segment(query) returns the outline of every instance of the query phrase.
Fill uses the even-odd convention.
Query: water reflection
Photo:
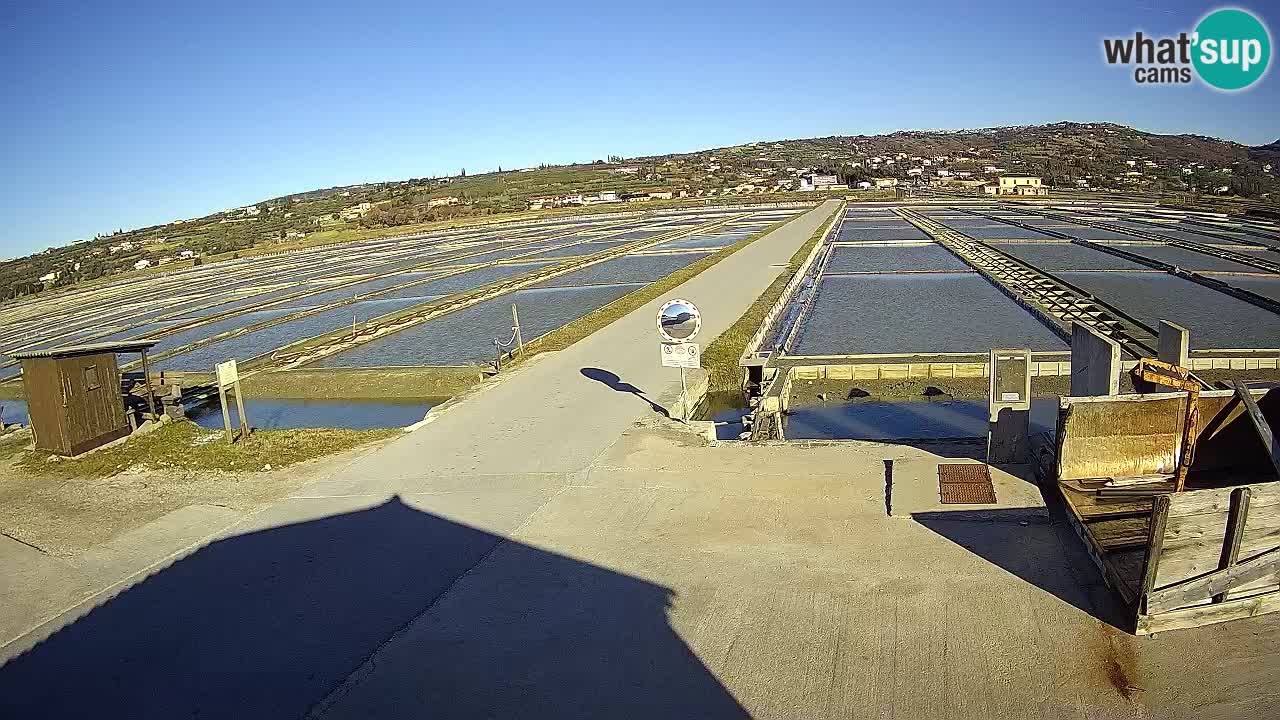
[[[986,400],[932,400],[886,401],[872,400],[822,405],[793,406],[786,418],[785,434],[787,439],[925,440],[978,437],[985,437],[988,429],[988,413]],[[1052,431],[1057,404],[1056,398],[1038,398],[1032,400],[1030,430],[1033,434]]]
[[[360,430],[404,427],[422,420],[430,408],[442,402],[442,398],[409,398],[377,400],[347,399],[340,400],[322,399],[245,399],[246,413],[253,428],[263,429],[338,428]],[[189,418],[204,428],[221,429],[223,424],[220,406],[215,402],[193,412]],[[239,418],[233,401],[230,408],[233,427],[239,427]]]

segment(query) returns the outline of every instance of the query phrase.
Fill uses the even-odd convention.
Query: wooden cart
[[[1280,610],[1280,456],[1268,426],[1280,426],[1280,391],[1206,390],[1197,397],[1196,454],[1183,492],[1176,492],[1176,474],[1182,451],[1188,394],[1184,392],[1061,399],[1054,455],[1041,465],[1053,477],[1071,523],[1106,580],[1131,612],[1132,631],[1143,634],[1232,620]]]

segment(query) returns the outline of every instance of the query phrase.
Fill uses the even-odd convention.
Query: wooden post
[[[229,444],[233,443],[234,441],[229,413],[227,405],[227,401],[225,389],[220,382],[218,385],[218,390],[226,438]]]
[[[241,387],[239,379],[237,377],[234,386],[235,397],[240,420],[241,430],[241,439],[243,440],[248,438],[251,432],[245,409],[243,402]]]
[[[1237,563],[1251,497],[1251,489],[1247,487],[1241,487],[1232,491],[1230,498],[1230,506],[1226,524],[1225,534],[1219,566],[1219,570],[1228,569]],[[1227,599],[1228,592],[1224,592],[1212,596],[1212,603],[1220,603]]]
[[[1163,549],[1163,542],[1171,498],[1167,495],[1158,495],[1153,500],[1153,509],[1150,521],[1147,545],[1147,554],[1144,560],[1141,584],[1137,598],[1139,613],[1145,613],[1146,598],[1154,588],[1160,556]]]
[[[158,420],[158,416],[156,412],[154,392],[150,377],[150,369],[147,349],[143,349],[141,352],[144,375],[144,382],[146,390],[149,410],[153,420]]]
[[[1254,400],[1247,386],[1242,381],[1231,381],[1236,396],[1243,403],[1246,413],[1251,421],[1257,434],[1269,456],[1274,469],[1280,475],[1280,445],[1268,423]]]

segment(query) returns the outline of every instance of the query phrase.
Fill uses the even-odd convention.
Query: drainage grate
[[[993,504],[997,501],[991,479],[989,469],[985,464],[939,464],[938,469],[940,495],[942,504]]]

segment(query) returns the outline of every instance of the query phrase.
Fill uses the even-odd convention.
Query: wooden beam
[[[1280,476],[1280,446],[1269,425],[1253,398],[1245,384],[1238,380],[1231,383],[1236,394],[1245,407],[1246,412],[1253,424],[1264,446],[1269,453],[1273,467]]]
[[[1256,616],[1280,611],[1280,592],[1271,592],[1265,594],[1237,599],[1232,599],[1220,604],[1203,605],[1152,615],[1142,615],[1137,620],[1135,633],[1139,635],[1149,635],[1154,633],[1200,626]]]
[[[1251,491],[1249,487],[1242,487],[1234,490],[1231,495],[1231,502],[1226,525],[1224,541],[1218,570],[1224,570],[1235,566],[1238,560],[1240,548],[1250,503]],[[1212,603],[1221,603],[1227,598],[1226,591],[1213,595]]]
[[[144,383],[147,395],[148,407],[153,420],[158,422],[159,418],[156,412],[154,392],[150,377],[151,374],[147,349],[141,349],[141,355],[144,377]]]
[[[1143,568],[1138,595],[1138,603],[1141,615],[1151,612],[1147,609],[1149,595],[1153,592],[1160,556],[1163,549],[1163,543],[1170,505],[1170,497],[1166,495],[1161,495],[1154,498],[1152,515],[1148,530],[1147,554],[1143,564]]]
[[[1268,576],[1280,571],[1280,547],[1275,547],[1229,568],[1215,571],[1177,583],[1150,593],[1146,600],[1147,614],[1153,614],[1182,607],[1198,601],[1202,601],[1208,596],[1221,594],[1235,586]]]

